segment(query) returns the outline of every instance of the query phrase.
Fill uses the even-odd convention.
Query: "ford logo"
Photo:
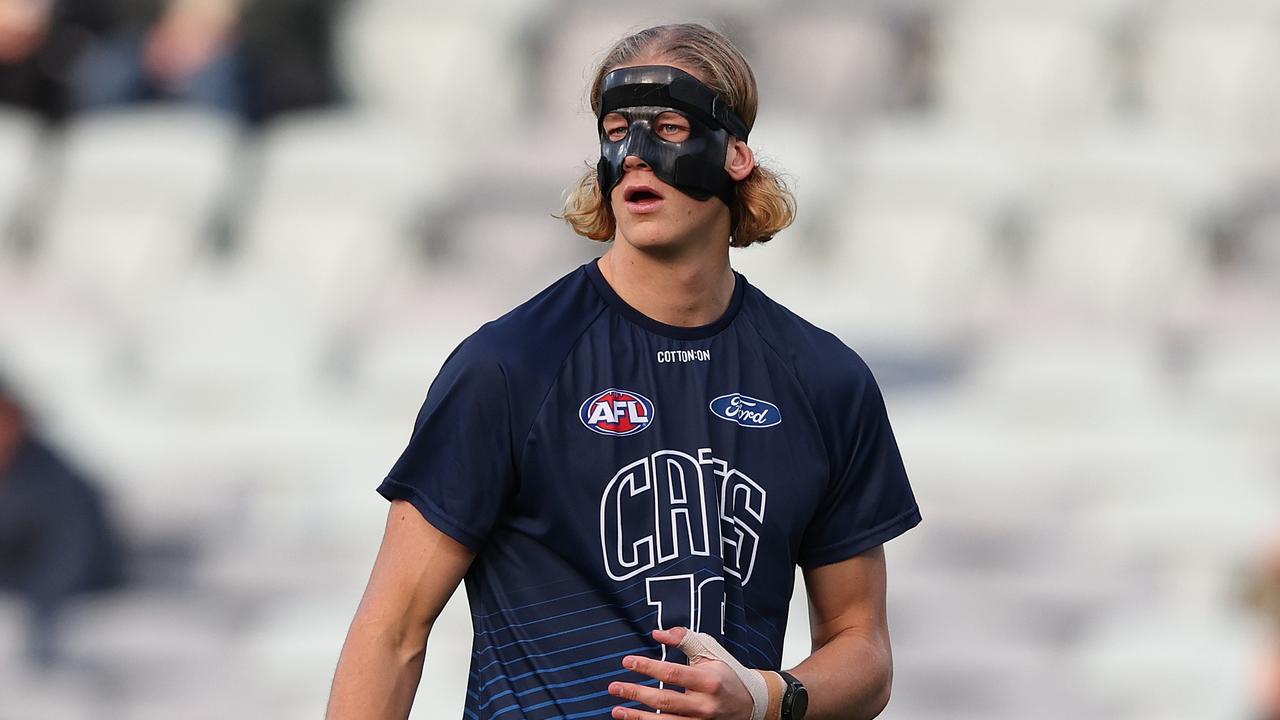
[[[717,397],[708,405],[712,413],[721,418],[749,428],[763,428],[775,426],[782,421],[780,410],[773,403],[736,393]]]

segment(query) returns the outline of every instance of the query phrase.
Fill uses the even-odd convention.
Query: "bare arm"
[[[892,678],[892,659],[886,612],[886,572],[883,546],[879,546],[853,558],[804,571],[809,599],[813,653],[791,672],[808,689],[810,702],[806,720],[862,720],[876,717],[888,703]]]
[[[810,699],[806,720],[866,720],[878,716],[888,702],[892,673],[892,664],[886,618],[886,574],[883,547],[877,547],[855,557],[806,571],[814,652],[791,672],[807,687]],[[624,667],[686,690],[682,692],[621,681],[610,683],[609,692],[619,698],[637,701],[666,713],[660,715],[641,708],[614,707],[611,716],[617,720],[660,720],[664,718],[751,718],[753,703],[742,675],[710,652],[685,665],[637,656],[623,658]],[[654,640],[678,648],[688,632],[685,628],[653,631]]]
[[[366,590],[355,615],[339,659],[326,715],[327,720],[365,719],[398,720],[407,719],[421,675],[427,639],[432,626],[474,559],[473,552],[430,525],[412,505],[403,501],[392,502],[383,540]]]

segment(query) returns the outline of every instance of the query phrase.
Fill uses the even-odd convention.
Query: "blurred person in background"
[[[1262,661],[1258,669],[1256,680],[1259,712],[1258,720],[1280,720],[1280,542],[1274,542],[1259,567],[1250,592],[1250,602],[1262,615],[1269,627]]]
[[[777,720],[872,718],[888,703],[892,665],[887,623],[884,543],[915,526],[921,519],[876,381],[858,354],[753,288],[730,267],[729,249],[768,241],[794,218],[793,198],[780,177],[757,163],[747,139],[758,105],[752,69],[728,39],[698,24],[654,27],[618,41],[597,69],[591,92],[601,147],[601,160],[571,189],[564,216],[578,234],[612,243],[605,252],[461,343],[433,381],[407,447],[378,490],[392,503],[381,548],[339,660],[329,704],[329,720],[408,717],[433,623],[464,577],[476,632],[465,712],[468,717]],[[781,672],[781,650],[797,565],[804,568],[814,652],[789,673]]]
[[[101,0],[0,0],[0,104],[10,105],[37,113],[49,120],[61,120],[72,108],[74,93],[74,68],[94,37],[106,29],[108,16]]]
[[[36,434],[17,398],[0,383],[0,590],[18,594],[29,608],[31,619],[28,650],[31,662],[45,666],[56,660],[56,624],[58,612],[79,595],[116,586],[121,578],[121,557],[116,537],[100,496],[87,479]]]
[[[235,114],[251,122],[261,122],[284,112],[332,103],[339,97],[332,56],[332,36],[335,10],[342,0],[101,0],[111,3],[111,31],[85,53],[77,71],[77,99],[81,108],[92,109],[149,101],[186,102]]]

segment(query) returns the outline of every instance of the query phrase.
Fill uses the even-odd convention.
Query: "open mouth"
[[[634,203],[646,203],[661,200],[662,196],[657,193],[650,188],[643,186],[636,186],[627,189],[624,194],[624,201]]]

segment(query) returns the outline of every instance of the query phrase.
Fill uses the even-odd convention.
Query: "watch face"
[[[792,696],[792,701],[789,715],[791,720],[802,720],[806,714],[808,701],[807,690],[802,686],[796,688]]]
[[[803,720],[807,710],[808,700],[807,690],[801,682],[789,673],[781,672],[780,674],[787,685],[782,703],[781,714],[783,720]]]

